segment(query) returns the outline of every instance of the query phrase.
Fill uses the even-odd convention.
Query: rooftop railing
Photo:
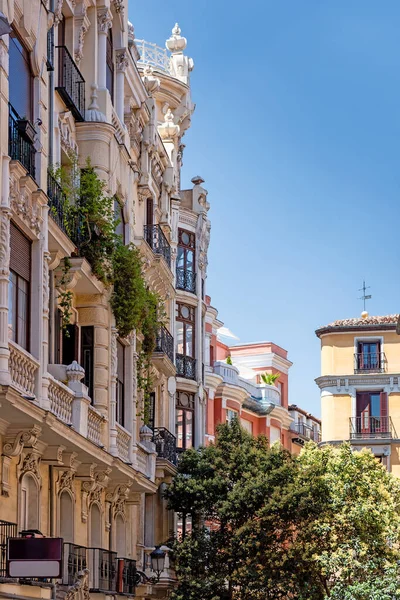
[[[155,69],[170,73],[170,58],[166,49],[158,46],[154,43],[149,42],[142,40],[135,39],[135,43],[139,53],[140,57],[139,63],[146,65],[149,65]]]

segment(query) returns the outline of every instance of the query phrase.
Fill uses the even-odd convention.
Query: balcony
[[[262,403],[272,403],[277,405],[281,405],[281,396],[280,391],[277,387],[273,385],[261,384],[256,384],[251,381],[245,379],[241,377],[238,377],[238,384],[246,389],[250,396],[252,400]]]
[[[68,235],[68,227],[65,210],[66,206],[66,198],[61,187],[54,177],[48,172],[47,186],[47,190],[49,210],[50,215],[62,231]]]
[[[167,460],[171,463],[175,465],[177,464],[176,437],[166,428],[161,427],[159,428],[154,428],[154,432],[153,443],[155,444],[158,457]]]
[[[159,224],[153,225],[144,225],[144,238],[152,250],[154,254],[158,254],[162,256],[165,260],[169,268],[171,268],[171,250],[170,245],[161,228]]]
[[[9,103],[9,154],[12,160],[18,160],[32,177],[35,178],[35,157],[36,151],[34,147],[34,138],[36,133],[32,124],[26,119],[22,119]]]
[[[18,534],[17,529],[17,524],[8,522],[0,519],[0,578],[7,576],[6,562],[7,550],[7,538],[17,537]]]
[[[88,548],[88,566],[90,574],[89,577],[89,586],[91,591],[108,592],[115,592],[117,588],[117,553],[100,548]]]
[[[166,328],[162,326],[157,336],[156,341],[155,352],[160,352],[164,354],[169,358],[172,363],[174,362],[174,340],[171,334]]]
[[[68,50],[65,46],[56,46],[58,62],[58,81],[56,89],[67,107],[72,113],[75,119],[80,122],[84,121],[85,107],[85,81]]]
[[[86,569],[88,565],[87,560],[87,548],[82,546],[77,545],[70,543],[64,543],[63,550],[63,574],[62,581],[64,585],[72,586],[74,584],[77,573]]]
[[[135,44],[140,55],[139,64],[144,65],[149,65],[155,69],[165,72],[169,74],[171,72],[170,65],[170,59],[166,49],[158,46],[154,43],[152,43],[142,40],[135,39]]]
[[[176,288],[182,290],[190,292],[196,295],[196,274],[182,267],[176,267]]]
[[[9,369],[12,382],[16,388],[17,388],[24,394],[33,397],[35,396],[35,382],[38,370],[40,365],[38,361],[24,349],[13,342],[9,340],[9,349],[10,353],[9,364]]]
[[[382,373],[386,371],[386,367],[387,361],[384,352],[375,353],[354,353],[354,370],[355,374],[372,373]]]
[[[180,354],[176,354],[176,375],[183,378],[195,380],[196,378],[196,359],[191,357]]]
[[[397,438],[397,434],[392,422],[391,417],[376,417],[365,415],[361,416],[353,417],[350,418],[350,440],[365,439],[390,439]]]
[[[304,423],[299,422],[291,424],[290,430],[296,434],[292,440],[303,446],[305,442],[311,440],[316,442],[316,443],[320,442],[320,433]]]
[[[216,361],[213,368],[215,373],[223,377],[223,382],[233,385],[239,385],[239,378],[238,376],[239,372],[238,368],[225,362],[221,361]]]
[[[137,579],[137,574],[136,561],[132,559],[122,558],[118,558],[118,565],[117,588],[117,592],[120,594],[124,594],[133,596],[135,595],[135,591]]]

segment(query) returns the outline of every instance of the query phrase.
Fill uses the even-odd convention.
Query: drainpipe
[[[52,167],[53,163],[53,145],[54,111],[54,67],[53,70],[49,71],[49,119],[48,128],[49,134],[48,155],[48,159],[49,167]],[[52,50],[53,56],[54,58],[54,21],[50,31]],[[55,8],[55,0],[50,0],[50,11],[54,16]],[[55,58],[52,59],[55,61]]]

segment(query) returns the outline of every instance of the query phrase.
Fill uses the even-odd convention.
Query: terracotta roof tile
[[[382,325],[386,326],[391,325],[396,325],[399,319],[399,314],[392,314],[394,315],[376,316],[369,316],[364,319],[360,316],[360,317],[345,319],[341,320],[337,320],[325,326],[320,327],[316,332],[318,334],[326,330],[331,331],[337,329],[342,329],[362,327],[368,328],[368,326],[377,326]]]

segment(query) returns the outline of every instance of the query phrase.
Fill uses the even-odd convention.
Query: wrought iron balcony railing
[[[182,377],[195,380],[196,378],[196,359],[191,357],[176,353],[176,375]]]
[[[88,564],[87,549],[88,548],[71,543],[64,543],[63,550],[63,584],[65,585],[72,586],[75,582],[76,574],[87,568]]]
[[[35,178],[35,157],[36,151],[34,147],[34,137],[36,133],[32,124],[26,119],[22,119],[9,103],[9,154],[12,160],[18,160],[33,178]]]
[[[169,268],[171,267],[171,250],[170,245],[161,228],[157,223],[153,225],[144,225],[144,238],[155,254],[159,254],[163,256]]]
[[[182,267],[176,267],[176,288],[179,289],[190,292],[194,294],[196,293],[196,274]]]
[[[305,441],[308,440],[312,440],[316,442],[320,442],[320,433],[304,423],[293,423],[289,429],[299,435],[300,438]]]
[[[397,434],[390,416],[385,416],[375,417],[367,415],[361,415],[363,416],[351,417],[350,420],[350,439],[354,440],[357,439],[380,439],[378,438],[387,439],[397,438]]]
[[[136,561],[132,559],[122,558],[118,558],[118,565],[117,588],[117,593],[135,596],[135,591],[137,579],[137,574]]]
[[[66,198],[60,185],[52,175],[51,173],[48,173],[47,187],[48,203],[50,208],[49,213],[50,215],[60,228],[67,234],[68,229],[65,212]]]
[[[170,359],[173,364],[174,360],[174,340],[172,336],[168,330],[163,326],[159,330],[156,340],[155,352],[161,352],[165,354]]]
[[[386,368],[386,358],[384,352],[378,352],[374,353],[358,353],[354,354],[354,369],[356,374],[368,372],[373,373],[380,373],[385,372]]]
[[[167,460],[176,466],[177,462],[177,457],[176,438],[168,429],[161,427],[157,428],[154,428],[154,432],[153,441],[155,445],[158,456]]]
[[[71,111],[76,120],[82,122],[85,117],[85,81],[67,48],[64,46],[56,46],[58,62],[58,82],[56,88],[68,109]]]
[[[0,519],[0,577],[6,577],[7,572],[6,567],[7,545],[7,538],[17,537],[17,524],[1,520]]]
[[[90,588],[92,591],[111,592],[116,592],[117,576],[117,553],[100,548],[88,548],[88,566],[90,573]]]

